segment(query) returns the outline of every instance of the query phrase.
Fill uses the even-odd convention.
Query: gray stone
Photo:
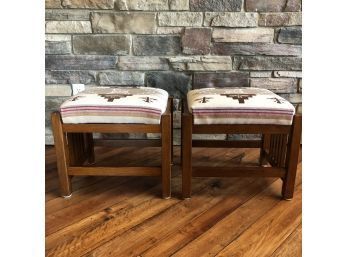
[[[261,140],[261,134],[228,134],[227,136],[227,140],[231,141],[236,140]]]
[[[234,12],[236,13],[222,12],[206,12],[205,15],[204,22],[204,26],[223,27],[257,27],[258,14],[256,13]]]
[[[298,13],[294,13],[288,12],[290,13],[261,13],[259,19],[259,26],[276,26],[274,27],[281,26],[298,26],[302,24],[302,13],[296,12]]]
[[[170,71],[166,72],[150,72],[146,73],[145,84],[150,87],[160,88],[166,90],[169,94],[175,98],[186,98],[187,93],[191,88],[191,76],[181,72],[173,72]]]
[[[269,43],[273,42],[274,33],[274,29],[270,28],[252,28],[230,29],[216,29],[216,27],[213,31],[212,37],[214,42],[258,42]]]
[[[111,55],[115,54],[116,55],[125,55],[129,54],[131,41],[129,35],[74,35],[73,38],[73,49],[75,54],[92,54]]]
[[[71,52],[71,36],[69,35],[46,35],[45,42],[45,53],[48,54],[70,54]]]
[[[219,87],[248,87],[249,85],[249,77],[247,72],[237,72],[221,73],[211,72],[209,73],[195,73],[193,77],[193,88],[196,89],[200,88]]]
[[[115,0],[115,9],[118,10],[151,10],[155,11],[160,10],[168,10],[168,0]]]
[[[114,1],[112,0],[62,0],[62,6],[68,8],[77,8],[96,9],[113,9],[114,7]]]
[[[100,133],[100,139],[146,139],[146,133]]]
[[[117,67],[121,70],[169,70],[169,66],[168,62],[166,58],[156,57],[155,56],[151,57],[145,57],[125,56],[120,56],[119,59]]]
[[[65,20],[84,21],[89,21],[90,13],[90,11],[88,10],[45,10],[45,20]]]
[[[190,0],[190,7],[192,11],[226,11],[237,12],[241,11],[243,1],[241,0]]]
[[[282,97],[290,102],[290,103],[295,104],[301,104],[302,102],[302,94],[296,93],[292,93],[288,94],[278,94]]]
[[[91,14],[92,27],[94,33],[127,33],[148,34],[152,34],[156,32],[156,13],[128,12],[104,13],[99,13],[95,12]]]
[[[302,44],[302,28],[300,27],[289,27],[285,28],[281,28],[279,32],[278,38],[278,42],[280,43],[291,44]]]
[[[291,78],[251,78],[250,81],[250,85],[251,87],[264,88],[276,93],[296,93],[297,91],[297,79]]]
[[[189,0],[169,0],[169,6],[170,10],[188,10],[190,9],[189,4]]]
[[[174,129],[179,128],[181,128],[181,111],[177,110],[178,111],[173,111],[173,127]]]
[[[302,72],[300,71],[274,71],[274,77],[289,77],[298,78],[302,78]]]
[[[46,9],[50,8],[54,9],[52,8],[62,8],[61,4],[61,0],[45,0],[45,7]]]
[[[174,34],[181,35],[183,33],[184,29],[183,27],[158,27],[156,33],[157,34],[167,34],[169,35]]]
[[[69,55],[46,55],[45,58],[46,69],[55,70],[95,70],[112,69],[116,67],[117,57],[113,56],[83,55],[79,56]]]
[[[174,146],[178,146],[181,145],[181,130],[179,129],[173,129],[173,144]]]
[[[210,52],[210,48],[211,36],[212,33],[210,28],[186,28],[183,36],[182,37],[182,41],[183,53],[188,54],[207,54]]]
[[[181,51],[181,41],[179,36],[133,36],[133,51],[134,55],[143,56],[150,55],[148,56],[155,55],[153,56],[164,55],[178,55]]]
[[[193,134],[192,137],[193,140],[226,140],[226,134]]]
[[[231,43],[214,43],[211,50],[212,54],[225,55],[269,55],[278,56],[276,55],[283,56],[301,56],[302,52],[302,47],[297,45],[279,44],[273,44],[255,43],[251,44]]]
[[[173,111],[177,111],[181,110],[181,105],[182,99],[178,98],[173,98]]]
[[[230,56],[199,56],[185,57],[177,56],[179,57],[175,57],[169,58],[169,60],[170,64],[174,70],[183,71],[187,70],[188,71],[218,71],[231,70],[232,66],[232,61]]]
[[[45,73],[45,83],[48,84],[95,84],[96,80],[97,72],[93,71],[54,71],[46,70]]]
[[[252,73],[251,71],[249,76],[252,78],[267,78],[272,77],[272,71],[263,71],[255,72],[253,71]]]
[[[286,7],[284,9],[285,12],[294,12],[301,11],[302,9],[302,0],[288,0],[287,3]]]
[[[71,85],[45,85],[45,96],[71,96],[72,94],[72,90]]]
[[[158,18],[159,26],[201,26],[203,21],[203,15],[202,13],[194,12],[162,12],[158,14]]]
[[[298,88],[298,92],[301,93],[302,93],[302,79],[299,79],[299,81],[298,85],[299,83]]]
[[[61,104],[69,98],[69,96],[65,97],[51,96],[46,96],[45,99],[45,127],[50,128],[51,128],[51,113],[59,110]]]
[[[51,128],[47,127],[45,129],[45,145],[54,145],[54,141],[52,132]]]
[[[296,12],[301,10],[301,0],[261,0],[263,1],[257,0],[245,0],[246,11],[250,12],[254,11],[261,12],[284,12],[282,11],[289,12]]]
[[[299,57],[273,57],[253,56],[236,56],[234,58],[233,65],[234,69],[241,70],[302,70],[302,59]]]
[[[108,72],[100,72],[98,75],[98,80],[100,85],[131,85],[140,86],[144,85],[144,73],[140,72],[120,71],[110,71]]]
[[[92,33],[91,27],[91,23],[88,21],[47,21],[45,27],[46,34],[47,33],[57,33],[55,34],[64,33]]]

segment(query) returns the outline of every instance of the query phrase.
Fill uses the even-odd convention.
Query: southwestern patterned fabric
[[[161,89],[146,87],[100,87],[84,91],[72,97],[63,103],[60,108],[63,123],[77,124],[78,123],[131,123],[154,124],[160,124],[161,116],[165,111],[167,106],[168,94],[167,92]]]
[[[189,110],[194,115],[194,124],[266,124],[291,125],[295,110],[294,106],[283,98],[266,89],[243,87],[245,88],[209,88],[192,90],[188,94],[187,98]]]

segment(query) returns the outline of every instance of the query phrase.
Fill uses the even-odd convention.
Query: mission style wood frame
[[[182,129],[181,133],[182,147],[181,152],[182,172],[182,192],[183,198],[191,198],[191,183],[192,177],[278,177],[283,180],[282,193],[283,199],[289,200],[293,198],[294,189],[297,167],[301,138],[302,118],[302,114],[297,112],[294,116],[292,125],[238,124],[228,124],[197,125],[193,124],[193,116],[188,110],[187,105],[183,103],[182,112]],[[237,148],[260,148],[260,155],[259,166],[252,166],[248,167],[244,166],[234,167],[192,167],[192,147],[201,147],[224,148],[232,147]],[[213,140],[192,140],[192,134],[220,134],[262,134],[262,140],[241,140],[237,141]],[[266,168],[263,164],[267,161],[270,165]]]
[[[162,114],[160,124],[105,124],[66,124],[62,123],[61,114],[57,111],[52,113],[51,120],[57,158],[58,173],[61,193],[62,197],[71,197],[72,191],[71,180],[72,176],[161,176],[162,182],[162,197],[166,199],[171,197],[171,192],[170,184],[171,178],[171,168],[173,152],[173,139],[172,134],[173,114],[173,100],[169,97],[166,111]],[[96,166],[94,154],[94,145],[125,146],[150,147],[161,147],[161,166],[151,167],[108,167]],[[161,133],[161,139],[129,140],[101,140],[93,139],[93,133]]]

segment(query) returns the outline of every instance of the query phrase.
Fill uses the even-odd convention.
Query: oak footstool
[[[168,93],[161,89],[146,87],[99,87],[85,91],[73,96],[62,104],[59,111],[52,113],[52,126],[56,151],[59,180],[62,197],[70,197],[72,192],[71,183],[72,176],[162,176],[162,198],[169,198],[171,194],[170,186],[172,151],[172,99],[168,97]],[[161,166],[157,167],[101,167],[94,163],[94,144],[93,133],[160,133],[162,139],[156,140],[129,140],[130,145],[141,146],[161,146]],[[121,145],[125,145],[125,140],[118,140]]]
[[[296,113],[294,106],[283,98],[266,89],[245,87],[247,88],[208,88],[192,90],[187,94],[187,102],[182,109],[182,167],[183,171],[182,186],[182,192],[183,198],[191,198],[191,177],[278,177],[283,180],[282,195],[283,199],[291,199],[293,195],[300,146],[301,132],[301,113]],[[258,166],[219,167],[192,167],[192,147],[209,147],[222,148],[226,147],[245,148],[260,148],[260,158]],[[192,134],[262,134],[262,140],[242,140],[236,141],[214,140],[192,140]]]

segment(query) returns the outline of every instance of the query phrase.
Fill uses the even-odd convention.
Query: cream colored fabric
[[[194,124],[269,124],[288,125],[292,124],[292,121],[295,110],[294,106],[289,102],[283,98],[266,89],[254,88],[244,87],[246,88],[208,88],[193,90],[189,92],[187,98],[189,110],[194,115]]]
[[[146,87],[99,87],[90,90],[84,91],[72,97],[63,103],[60,108],[63,123],[70,123],[74,124],[81,123],[131,123],[154,124],[160,124],[161,115],[165,112],[167,106],[168,94],[167,92],[161,89]]]

